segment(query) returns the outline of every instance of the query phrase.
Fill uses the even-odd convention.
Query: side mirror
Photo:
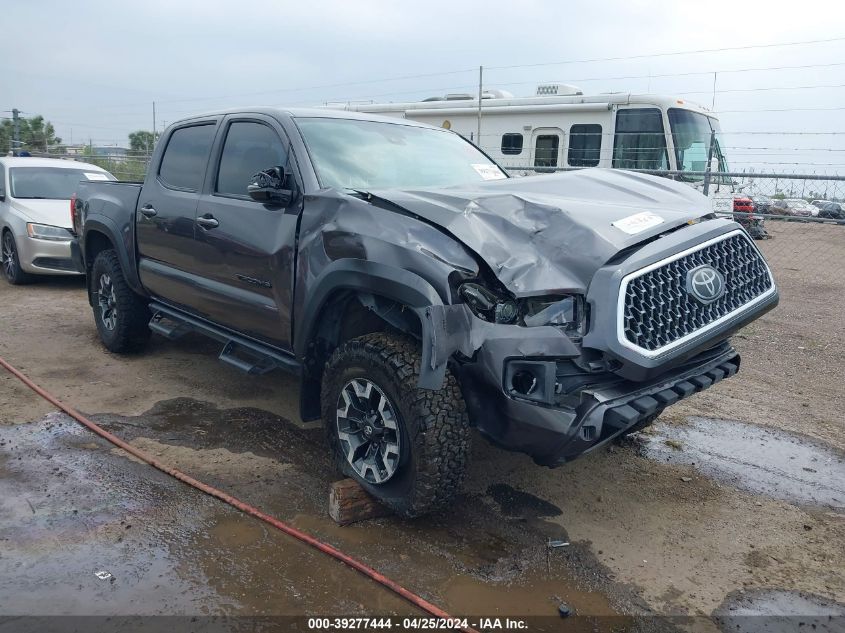
[[[293,199],[293,190],[287,187],[291,179],[290,174],[284,171],[279,167],[272,167],[254,175],[247,189],[249,196],[256,201],[285,207],[289,205]]]
[[[5,189],[1,188],[0,189],[0,202],[1,202],[5,201],[6,197],[6,194]]]

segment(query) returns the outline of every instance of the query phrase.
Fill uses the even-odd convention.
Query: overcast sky
[[[477,90],[478,65],[485,66],[485,88],[504,88],[520,96],[532,95],[537,83],[552,81],[576,83],[587,93],[607,91],[652,92],[681,96],[710,106],[714,71],[718,71],[716,102],[732,166],[845,173],[845,41],[681,55],[632,57],[680,51],[845,38],[845,4],[831,0],[798,2],[714,0],[703,3],[680,1],[610,0],[583,2],[512,0],[397,2],[363,0],[253,1],[116,1],[13,0],[3,3],[4,34],[0,41],[0,109],[45,115],[65,142],[126,145],[128,131],[152,128],[152,101],[156,102],[158,127],[190,114],[223,107],[264,104],[310,105],[337,100],[405,101],[448,92]],[[803,65],[811,68],[730,72],[738,70]],[[615,61],[581,62],[576,60],[617,57]]]

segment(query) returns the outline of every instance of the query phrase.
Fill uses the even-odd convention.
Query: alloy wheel
[[[2,264],[4,273],[9,280],[15,279],[17,265],[16,264],[15,245],[11,234],[7,232],[3,237],[2,248]]]
[[[100,310],[100,316],[103,323],[106,328],[113,331],[117,325],[118,312],[116,306],[117,302],[114,285],[109,275],[105,273],[99,276],[98,299],[98,303]]]
[[[373,484],[381,484],[387,481],[395,474],[400,458],[400,434],[398,426],[398,416],[392,403],[382,390],[368,379],[359,378],[349,381],[343,388],[338,399],[336,419],[338,440],[349,464],[362,479]]]

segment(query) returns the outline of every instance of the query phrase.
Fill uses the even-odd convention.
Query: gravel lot
[[[341,547],[456,613],[554,615],[561,599],[589,617],[617,614],[708,615],[738,606],[752,610],[774,603],[799,612],[814,603],[838,610],[845,601],[845,494],[841,477],[845,444],[845,342],[840,321],[845,310],[845,227],[768,223],[775,238],[762,244],[781,287],[781,306],[734,339],[743,359],[740,375],[671,409],[660,423],[639,437],[556,470],[538,468],[527,457],[497,450],[476,436],[467,489],[452,512],[411,523],[388,518],[344,528],[335,527],[326,514],[327,485],[334,479],[318,427],[297,420],[297,381],[281,373],[249,378],[216,362],[216,345],[192,336],[172,343],[156,337],[143,356],[121,357],[106,353],[99,343],[80,280],[52,278],[27,287],[0,286],[0,354],[47,389],[138,446]],[[172,613],[191,614],[412,613],[409,607],[339,565],[133,461],[79,429],[4,372],[0,376],[0,615],[59,613],[96,614]],[[547,552],[548,538],[569,540],[569,547]],[[92,574],[103,567],[115,576],[105,586]],[[736,437],[735,442],[708,443],[707,436]]]

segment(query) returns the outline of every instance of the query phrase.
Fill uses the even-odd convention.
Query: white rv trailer
[[[483,93],[481,103],[480,138],[478,98],[468,94],[451,94],[408,103],[357,103],[327,104],[332,108],[402,117],[450,129],[472,141],[512,173],[524,175],[570,168],[596,167],[701,172],[706,170],[711,131],[716,133],[712,170],[729,171],[719,140],[719,120],[707,108],[676,97],[620,93],[585,95],[578,88],[564,84],[539,85],[534,97],[516,97],[504,91],[494,90]],[[730,181],[712,178],[709,193],[716,212],[732,212],[734,191]],[[680,174],[675,177],[703,190],[703,176]]]

